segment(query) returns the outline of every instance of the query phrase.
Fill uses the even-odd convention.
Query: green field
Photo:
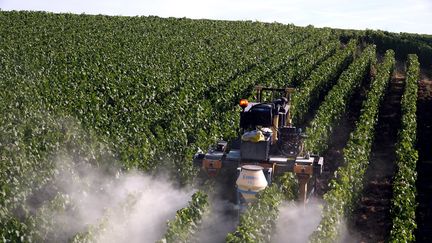
[[[135,170],[154,175],[167,172],[181,187],[193,184],[198,170],[192,166],[192,157],[198,148],[204,149],[219,139],[230,139],[237,136],[240,109],[237,104],[240,98],[252,98],[253,87],[258,84],[276,87],[292,86],[299,89],[293,100],[295,123],[305,128],[309,136],[306,145],[313,151],[323,153],[329,149],[332,134],[341,118],[348,112],[352,96],[365,86],[363,80],[370,79],[361,114],[345,149],[346,165],[340,167],[340,175],[324,198],[328,203],[320,227],[310,239],[315,242],[335,240],[341,218],[348,215],[362,191],[362,173],[366,170],[381,101],[397,63],[406,67],[406,94],[401,102],[402,120],[398,151],[397,164],[394,194],[408,195],[392,201],[392,229],[389,240],[413,241],[416,227],[416,162],[418,158],[416,147],[416,83],[420,78],[420,66],[426,71],[432,69],[432,36],[378,31],[356,31],[243,21],[222,21],[148,17],[116,17],[34,12],[0,12],[0,242],[30,241],[43,242],[53,227],[49,212],[74,209],[73,202],[68,201],[68,193],[56,186],[55,179],[58,172],[58,157],[66,157],[72,162],[61,169],[69,170],[82,165],[104,170],[113,175]],[[279,187],[269,187],[270,193],[264,193],[259,203],[266,206],[244,216],[244,222],[270,214],[270,220],[256,221],[254,225],[240,225],[236,232],[227,236],[229,242],[265,241],[271,234],[270,222],[277,218],[277,205],[284,200],[293,200],[294,196],[285,196],[292,188],[292,178],[286,178]],[[177,241],[173,235],[180,235],[182,240],[188,241],[191,232],[190,223],[200,221],[201,210],[180,210],[177,216],[188,218],[172,224],[165,236],[170,241]],[[67,239],[79,242],[92,241],[91,231],[100,230],[90,226]],[[207,196],[198,192],[190,204],[191,208],[207,207]],[[50,232],[51,241],[65,239]],[[135,202],[133,197],[121,206]],[[73,180],[81,181],[79,173]],[[400,212],[411,212],[401,217]],[[362,171],[353,177],[353,171]],[[256,228],[261,233],[252,233]]]

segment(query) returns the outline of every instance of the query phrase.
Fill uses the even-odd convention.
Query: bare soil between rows
[[[369,164],[365,174],[363,191],[353,212],[348,222],[348,230],[351,236],[358,242],[385,242],[388,238],[391,229],[392,223],[390,212],[391,202],[393,195],[392,189],[393,179],[396,170],[395,163],[395,146],[397,142],[401,121],[401,99],[404,89],[404,77],[399,71],[392,78],[388,87],[379,111],[378,122],[375,131],[375,136],[372,148]]]
[[[432,242],[432,210],[431,206],[432,200],[432,143],[431,145],[432,130],[432,71],[427,72],[422,69],[421,79],[419,83],[419,87],[417,109],[417,147],[419,154],[419,160],[417,164],[417,199],[418,205],[416,215],[417,226],[416,237],[416,242]]]
[[[358,206],[354,211],[347,223],[347,230],[344,234],[342,242],[384,242],[388,235],[391,227],[390,212],[390,201],[392,197],[392,180],[395,170],[394,162],[395,156],[395,145],[397,138],[397,132],[400,126],[400,102],[403,91],[404,77],[401,72],[396,72],[391,80],[382,104],[380,108],[378,123],[376,129],[376,135],[372,149],[370,166],[366,173],[364,190],[359,199]],[[340,121],[338,126],[333,132],[328,151],[324,155],[326,162],[325,162],[323,175],[320,177],[317,188],[317,196],[322,197],[329,189],[329,183],[335,176],[335,172],[339,166],[343,166],[343,150],[349,138],[350,133],[355,129],[355,122],[359,117],[362,104],[365,98],[370,81],[367,80],[360,91],[352,98],[346,114]]]

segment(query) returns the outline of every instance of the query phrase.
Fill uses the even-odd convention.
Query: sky
[[[301,26],[312,25],[319,27],[326,27],[350,29],[378,29],[396,32],[405,32],[427,34],[432,34],[432,0],[315,0],[0,0],[0,10],[37,10],[61,13],[78,13],[132,16],[147,16],[151,15],[163,17],[184,17],[198,19],[245,20],[282,23],[286,24],[290,23]]]

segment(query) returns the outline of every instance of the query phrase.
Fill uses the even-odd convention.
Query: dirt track
[[[432,127],[432,77],[431,73],[427,74],[424,71],[421,76],[421,80],[419,84],[419,97],[417,107],[417,148],[419,152],[419,160],[417,164],[417,170],[418,174],[417,183],[417,202],[419,203],[416,214],[417,225],[418,227],[416,234],[416,238],[417,242],[432,242],[432,210],[431,206],[432,198],[432,179],[430,175],[432,174],[432,151],[431,147]]]
[[[355,128],[355,121],[359,118],[360,114],[360,110],[367,91],[366,87],[368,87],[370,82],[369,78],[363,82],[362,86],[355,94],[351,99],[347,108],[347,112],[338,123],[338,124],[333,131],[330,138],[328,150],[323,154],[325,161],[324,165],[323,172],[318,181],[317,188],[317,195],[320,199],[329,189],[328,185],[330,181],[335,177],[334,174],[338,167],[342,165],[343,161],[343,149],[346,145],[350,134]]]
[[[361,87],[357,90],[355,92],[348,103],[345,115],[338,121],[338,125],[334,127],[333,131],[332,131],[328,145],[328,149],[322,155],[325,159],[322,173],[317,180],[316,189],[316,198],[322,198],[325,193],[329,190],[329,184],[331,180],[335,178],[335,172],[343,162],[343,149],[346,145],[349,138],[350,133],[354,130],[356,121],[360,116],[362,104],[366,96],[371,80],[371,75],[367,75],[362,82]],[[311,122],[314,116],[315,112],[310,112],[312,113],[307,115],[305,124]],[[321,101],[325,100],[323,95]]]
[[[348,229],[350,234],[359,242],[385,242],[389,235],[391,227],[390,209],[392,196],[392,186],[393,176],[395,172],[395,145],[397,141],[397,135],[401,122],[401,108],[400,103],[404,88],[404,78],[399,71],[392,79],[387,90],[380,108],[378,122],[376,129],[374,142],[372,147],[370,163],[366,172],[364,182],[364,188],[356,208],[355,208],[352,216],[348,222]]]

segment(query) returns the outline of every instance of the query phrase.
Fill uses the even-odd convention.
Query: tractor
[[[230,198],[238,205],[245,207],[256,199],[254,195],[271,184],[274,178],[287,172],[295,173],[299,185],[298,200],[305,205],[314,191],[317,177],[322,173],[324,159],[318,155],[314,155],[304,150],[303,144],[305,136],[301,129],[293,126],[290,114],[292,93],[296,92],[294,88],[275,88],[256,86],[256,102],[250,102],[245,99],[240,99],[240,127],[239,136],[230,142],[224,141],[219,141],[214,145],[210,147],[207,153],[197,152],[194,157],[194,165],[199,166],[203,177],[223,180],[228,187],[233,187],[234,197]]]

